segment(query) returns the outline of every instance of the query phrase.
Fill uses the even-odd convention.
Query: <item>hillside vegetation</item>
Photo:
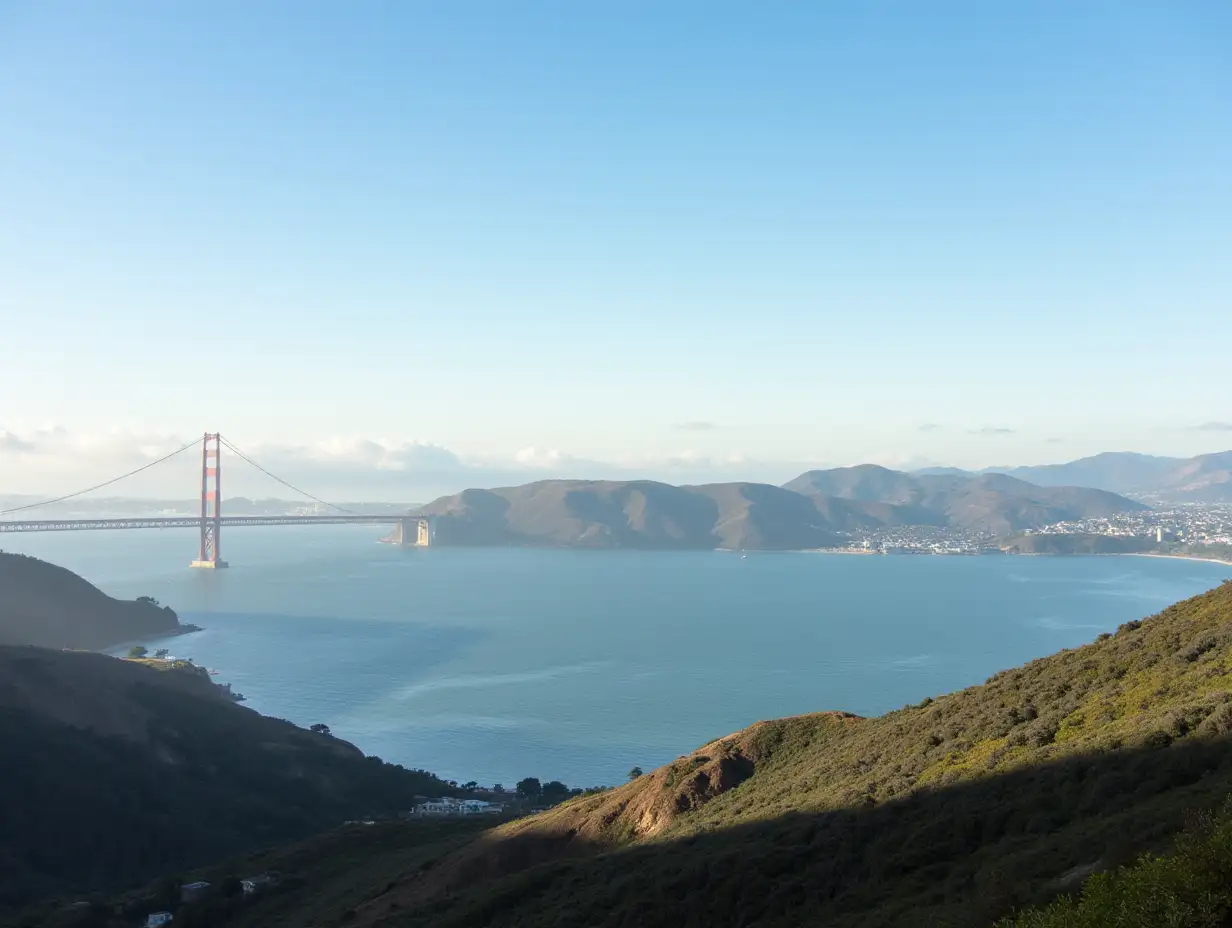
[[[114,599],[71,571],[32,557],[0,552],[0,645],[13,644],[58,648],[101,649],[135,639],[160,637],[175,633],[181,629],[175,612],[149,599],[126,601]]]
[[[818,548],[842,544],[842,533],[889,526],[924,525],[956,527],[1005,534],[1064,520],[1104,516],[1142,508],[1139,503],[1102,491],[1077,488],[1042,488],[1002,475],[964,476],[914,476],[866,464],[862,467],[810,472],[781,487],[751,482],[678,487],[651,481],[599,481],[551,480],[492,490],[471,489],[421,507],[416,513],[436,516],[436,540],[443,545],[534,545],[596,548],[789,549]]]
[[[0,737],[5,759],[0,768],[0,910],[19,907],[51,894],[113,888],[149,879],[173,869],[203,864],[245,849],[299,838],[355,817],[408,809],[419,792],[437,795],[451,791],[428,773],[407,771],[366,757],[350,743],[260,715],[239,705],[197,668],[156,669],[146,664],[82,652],[53,651],[28,647],[0,647]]]
[[[998,923],[997,928],[1124,928],[1130,926],[1181,928],[1208,928],[1232,923],[1232,810],[1227,805],[1216,818],[1199,812],[1192,817],[1172,853],[1164,855],[1149,854],[1130,866],[1090,876],[1079,896],[1066,894],[1042,910],[1030,910]]]

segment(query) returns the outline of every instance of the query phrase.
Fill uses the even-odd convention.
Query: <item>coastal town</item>
[[[1222,503],[1179,505],[1123,513],[1110,517],[1058,522],[1038,528],[1008,535],[957,528],[918,525],[891,527],[850,534],[848,543],[836,549],[845,553],[970,555],[1014,553],[1013,539],[1036,535],[1100,536],[1111,539],[1139,539],[1144,552],[1156,546],[1165,551],[1180,547],[1186,555],[1199,556],[1204,548],[1210,548],[1212,556],[1224,555],[1232,546],[1232,505]]]

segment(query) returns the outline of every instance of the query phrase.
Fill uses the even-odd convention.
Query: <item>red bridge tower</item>
[[[203,442],[199,557],[189,565],[195,568],[224,568],[229,565],[221,557],[220,539],[221,531],[221,446],[219,433],[205,433]]]

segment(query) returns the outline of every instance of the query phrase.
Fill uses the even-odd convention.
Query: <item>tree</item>
[[[540,795],[542,788],[539,779],[534,777],[530,777],[520,780],[516,785],[516,794],[524,798],[531,799],[537,799]]]
[[[500,794],[505,792],[503,784],[499,783],[495,783],[493,787],[493,792]]]
[[[137,602],[154,606],[160,606],[160,603],[155,598],[148,596],[137,597]]]
[[[155,658],[161,660],[165,660],[169,655],[169,649],[163,648],[155,651]]]
[[[560,802],[569,797],[569,789],[563,782],[557,781],[550,781],[542,786],[541,791],[541,795],[544,801],[555,803]]]
[[[146,657],[149,651],[143,646],[137,645],[130,648],[128,655],[129,658],[138,659]]]
[[[330,735],[331,733],[329,726],[323,723],[316,723],[311,725],[309,730],[315,733],[326,735]]]
[[[469,791],[477,789],[478,785],[477,781],[472,780],[462,784],[461,788]]]
[[[628,772],[628,779],[631,781],[643,776],[643,770],[639,766],[635,766]]]

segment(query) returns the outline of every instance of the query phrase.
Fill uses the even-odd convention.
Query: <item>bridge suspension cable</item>
[[[0,511],[0,516],[54,504],[74,498],[111,485],[155,466],[189,449],[201,444],[202,438],[197,438],[188,444],[156,460],[150,462],[129,472],[109,480],[81,490],[58,497]]]
[[[272,473],[245,454],[225,437],[220,435],[219,439],[226,448],[267,476],[291,490],[311,500],[320,504],[347,514],[356,515],[360,514],[353,511],[321,499],[301,489]]]

